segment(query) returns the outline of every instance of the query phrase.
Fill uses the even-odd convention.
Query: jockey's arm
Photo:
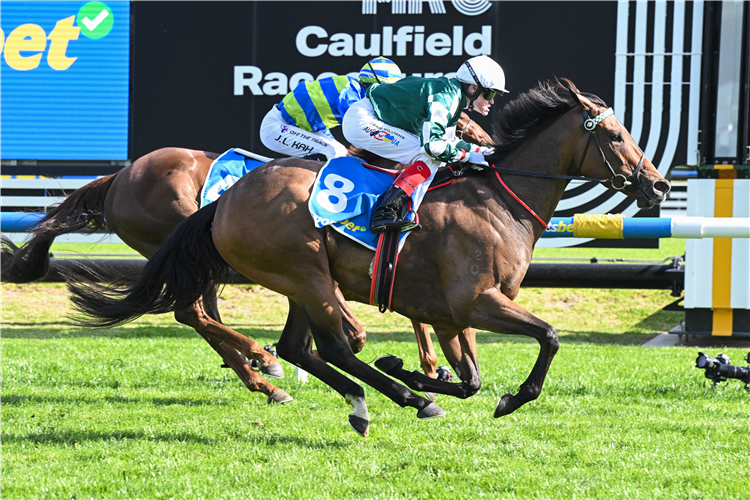
[[[348,83],[340,93],[338,97],[337,105],[340,116],[343,117],[352,104],[364,98],[366,95],[365,89],[356,81],[351,78]]]
[[[446,137],[448,124],[452,118],[446,104],[440,99],[441,95],[432,95],[433,99],[429,106],[429,114],[423,125],[421,139],[423,151],[430,157],[438,161],[446,163],[453,163],[459,161],[465,161],[469,152],[478,147],[457,138],[449,140]],[[460,109],[456,111],[460,114]]]

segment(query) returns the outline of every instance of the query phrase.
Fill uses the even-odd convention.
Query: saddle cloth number
[[[350,180],[335,174],[329,174],[323,180],[324,186],[328,188],[320,191],[317,196],[317,202],[321,207],[334,214],[339,214],[345,210],[348,203],[348,198],[344,195],[353,191],[356,185]],[[335,203],[331,202],[331,198],[336,199]],[[341,183],[341,186],[336,186],[337,182]]]

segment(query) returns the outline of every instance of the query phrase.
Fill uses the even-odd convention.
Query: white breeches
[[[287,123],[282,117],[281,112],[274,106],[266,115],[262,121],[260,128],[260,139],[264,146],[271,150],[288,156],[303,157],[311,154],[320,153],[330,159],[347,155],[347,150],[342,144],[327,135],[317,132],[309,132],[298,127]]]
[[[403,164],[408,166],[418,161],[424,162],[430,170],[431,176],[417,188],[412,197],[414,202],[413,211],[417,209],[434,177],[437,170],[443,163],[426,155],[422,149],[419,137],[412,133],[385,123],[376,117],[370,100],[366,98],[353,104],[349,109],[344,117],[342,128],[345,138],[354,146],[367,150],[380,156]]]

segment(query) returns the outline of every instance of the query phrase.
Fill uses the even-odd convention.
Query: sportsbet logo
[[[110,33],[114,23],[114,17],[111,10],[104,2],[89,2],[82,6],[77,15],[70,16],[57,22],[53,30],[47,35],[40,25],[34,24],[24,24],[15,28],[5,39],[5,33],[0,28],[0,48],[9,67],[19,71],[26,71],[36,69],[39,65],[49,40],[49,48],[47,52],[47,62],[50,68],[57,70],[66,70],[76,61],[78,57],[68,57],[68,51],[69,41],[78,40],[80,34],[91,39],[99,39]]]
[[[567,224],[564,222],[560,222],[558,223],[554,223],[549,225],[548,232],[568,232],[572,234],[574,229],[574,224]]]

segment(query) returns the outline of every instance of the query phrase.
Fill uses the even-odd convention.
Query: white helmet
[[[485,55],[480,55],[465,61],[457,71],[456,77],[460,82],[468,84],[477,84],[480,88],[480,92],[485,90],[502,95],[508,92],[505,88],[505,78],[504,71],[497,62]],[[472,102],[479,94],[478,92],[471,98]]]

